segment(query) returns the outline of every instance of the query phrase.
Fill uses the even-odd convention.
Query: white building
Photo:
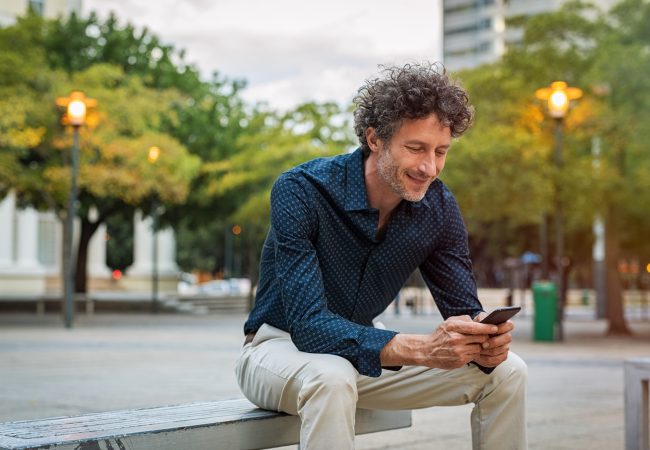
[[[31,208],[19,209],[16,205],[15,194],[11,193],[0,201],[0,235],[2,240],[0,246],[0,297],[10,297],[15,294],[26,295],[39,295],[49,293],[60,293],[62,289],[62,225],[52,212],[39,212]],[[124,290],[148,291],[151,287],[151,279],[154,266],[153,261],[153,236],[150,218],[142,219],[141,213],[136,213],[135,219],[134,254],[134,262],[120,282],[112,280],[111,272],[106,265],[106,226],[100,226],[91,239],[88,252],[88,290]],[[171,228],[157,232],[157,266],[161,290],[175,289],[178,272],[178,268],[175,262],[175,238]],[[73,250],[76,256],[76,238]]]
[[[10,297],[14,295],[39,295],[47,293],[60,293],[62,289],[62,225],[52,212],[39,212],[32,208],[21,209],[17,207],[15,194],[11,193],[6,198],[0,198],[0,297]],[[153,267],[153,236],[150,218],[143,219],[141,214],[137,213],[135,218],[134,263],[119,283],[112,281],[110,270],[106,265],[106,227],[101,225],[90,242],[88,257],[88,285],[90,290],[113,289],[150,290]],[[30,6],[45,17],[51,18],[81,11],[81,0],[0,0],[0,26],[7,26],[15,21],[15,17],[25,13]],[[157,267],[162,289],[175,288],[178,270],[175,260],[175,238],[171,228],[158,232]],[[76,256],[76,238],[72,249]]]
[[[81,0],[0,0],[0,26],[5,26],[14,22],[16,16],[24,15],[30,6],[34,11],[47,18],[55,18],[59,16],[66,16],[73,12],[81,12]]]
[[[475,67],[482,64],[496,61],[503,55],[508,47],[521,42],[524,32],[519,28],[508,27],[506,21],[510,18],[518,16],[530,16],[558,9],[566,0],[443,0],[443,60],[447,69],[451,71]],[[590,0],[605,11],[618,2],[616,0]]]

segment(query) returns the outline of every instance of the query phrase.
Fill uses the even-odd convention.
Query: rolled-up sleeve
[[[318,236],[318,215],[309,199],[307,188],[289,174],[284,174],[274,184],[271,194],[271,225],[275,234],[275,273],[278,279],[284,311],[292,340],[298,349],[305,352],[334,354],[345,358],[353,364],[360,374],[375,377],[381,374],[380,351],[397,333],[393,331],[383,330],[357,324],[331,312],[327,306],[327,299],[317,253],[313,242]]]

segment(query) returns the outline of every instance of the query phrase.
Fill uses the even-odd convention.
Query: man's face
[[[380,141],[379,150],[377,157],[377,168],[379,175],[395,194],[408,201],[420,201],[426,193],[428,188],[444,168],[446,156],[451,144],[451,130],[440,123],[436,115],[432,114],[424,119],[406,120],[387,143]]]

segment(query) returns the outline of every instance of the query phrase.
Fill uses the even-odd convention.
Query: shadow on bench
[[[237,399],[175,406],[108,412],[78,416],[0,423],[0,450],[30,449],[83,450],[133,450],[146,449],[177,450],[250,449],[274,447],[298,443],[300,424],[299,417],[259,409],[245,399]],[[375,411],[358,409],[356,417],[356,434],[360,434],[411,427],[411,411]]]

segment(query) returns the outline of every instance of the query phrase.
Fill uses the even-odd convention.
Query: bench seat
[[[650,358],[641,358],[629,359],[624,362],[625,378],[625,450],[650,450]]]
[[[143,449],[176,450],[252,449],[274,447],[298,443],[300,424],[298,417],[260,409],[245,399],[236,399],[174,406],[107,412],[71,417],[64,417],[0,423],[0,450],[36,449],[65,450],[137,450]],[[358,409],[356,419],[356,433],[361,434],[407,427],[411,426],[411,411],[375,411]]]

